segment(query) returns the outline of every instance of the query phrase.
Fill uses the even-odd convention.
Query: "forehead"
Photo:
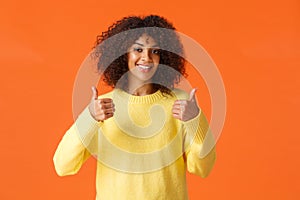
[[[145,46],[151,47],[156,46],[158,46],[157,42],[150,36],[144,33],[144,34],[139,37],[135,42],[135,43],[144,45]]]

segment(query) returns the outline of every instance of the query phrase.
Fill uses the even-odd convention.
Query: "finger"
[[[99,101],[98,103],[100,108],[103,109],[107,109],[114,108],[115,107],[113,103],[106,103]]]
[[[181,108],[183,108],[179,105],[174,105],[172,109],[172,111],[181,111]]]
[[[180,115],[179,113],[174,113],[172,114],[174,118],[179,119]]]
[[[109,118],[113,117],[113,113],[107,113],[109,114],[105,114],[104,119],[105,120]]]
[[[172,114],[180,114],[181,113],[181,109],[172,109]]]
[[[105,103],[113,103],[112,99],[108,98],[101,98],[100,100],[99,98],[99,103],[102,103],[100,104]]]
[[[190,101],[194,101],[195,99],[195,94],[197,90],[197,88],[193,88],[191,92],[190,93],[190,98],[189,99]]]
[[[109,108],[111,109],[101,109],[100,111],[100,109],[96,111],[95,116],[99,117],[97,118],[102,118],[109,114],[113,114],[115,110],[114,108]]]
[[[105,109],[104,112],[105,114],[109,114],[114,113],[115,109],[113,108],[109,108],[111,109]]]
[[[172,108],[172,114],[179,115],[181,115],[183,110],[181,105],[174,105]]]
[[[174,103],[174,107],[176,105],[183,106],[187,104],[187,101],[185,100],[176,100]]]
[[[94,86],[92,86],[92,100],[97,100],[98,98],[98,92],[96,87]]]
[[[181,120],[182,116],[180,113],[173,113],[173,117],[176,119],[177,119]]]

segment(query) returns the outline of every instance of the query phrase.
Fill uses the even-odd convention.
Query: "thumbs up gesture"
[[[93,86],[92,88],[92,92],[93,92],[91,101],[89,105],[89,109],[90,113],[95,120],[99,121],[103,121],[113,116],[115,110],[113,102],[113,100],[109,98],[106,98],[98,99],[98,93],[97,88]]]
[[[198,107],[196,99],[195,94],[197,90],[195,87],[190,93],[190,97],[189,100],[176,100],[173,105],[172,112],[174,118],[184,121],[187,121],[192,119],[196,117],[199,113],[199,107]]]

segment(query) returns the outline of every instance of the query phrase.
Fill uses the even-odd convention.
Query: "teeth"
[[[150,66],[139,65],[137,66],[143,69],[150,69],[152,67]]]

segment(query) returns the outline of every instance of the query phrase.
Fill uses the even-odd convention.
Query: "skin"
[[[140,38],[136,40],[134,44],[128,49],[128,66],[129,70],[128,79],[128,92],[134,95],[141,96],[153,93],[154,92],[152,88],[151,79],[154,75],[157,70],[159,63],[160,58],[159,51],[159,45],[155,42],[153,38],[145,34],[143,34]],[[143,67],[147,67],[147,69],[143,69]]]
[[[173,117],[182,121],[186,121],[190,120],[194,118],[198,115],[200,110],[198,106],[195,94],[197,90],[195,87],[191,92],[190,95],[189,100],[176,100],[173,105],[172,111]]]
[[[159,47],[153,38],[145,34],[143,34],[140,38],[136,40],[134,44],[128,49],[128,66],[129,70],[128,77],[128,93],[139,96],[147,95],[151,94],[155,92],[153,88],[151,83],[151,79],[154,75],[157,70],[159,63],[160,58],[159,51]],[[93,92],[91,101],[89,105],[89,110],[94,119],[98,121],[103,121],[113,116],[115,109],[112,99],[106,98],[98,99],[98,93],[97,89],[93,85],[92,90]],[[199,113],[199,108],[195,97],[196,89],[192,89],[189,100],[176,100],[173,105],[172,112],[174,118],[184,121],[190,120],[196,117]]]
[[[92,89],[92,97],[91,101],[89,105],[89,109],[90,113],[95,120],[104,122],[103,121],[112,117],[115,110],[114,105],[112,99],[108,98],[104,98],[98,99],[98,92],[95,86],[93,86]]]

